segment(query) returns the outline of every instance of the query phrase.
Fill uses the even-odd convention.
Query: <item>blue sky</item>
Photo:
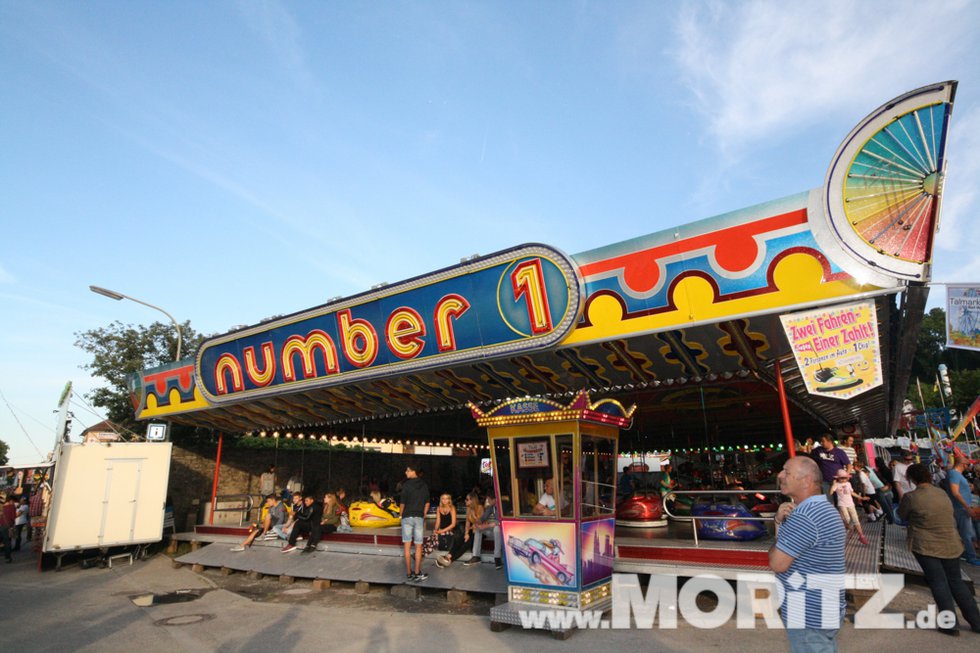
[[[110,301],[87,290],[98,284],[158,305],[205,333],[219,332],[457,263],[460,258],[535,240],[575,253],[820,186],[837,144],[863,116],[896,95],[935,81],[960,80],[954,111],[942,227],[936,247],[935,281],[980,281],[980,194],[980,2],[441,2],[349,3],[305,2],[0,2],[0,389],[9,404],[0,405],[0,433],[16,463],[32,463],[52,448],[55,404],[67,379],[82,393],[98,384],[78,367],[86,362],[73,334],[116,321],[143,325],[164,317],[135,303]],[[76,401],[76,433],[101,419]]]

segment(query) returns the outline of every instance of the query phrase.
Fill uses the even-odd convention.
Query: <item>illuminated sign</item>
[[[580,312],[581,284],[574,265],[564,254],[543,245],[525,245],[400,283],[206,341],[197,354],[196,371],[202,393],[214,404],[334,385],[391,374],[496,357],[545,348],[559,343],[573,328]]]

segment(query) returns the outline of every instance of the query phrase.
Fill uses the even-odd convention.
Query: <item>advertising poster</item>
[[[946,311],[947,321],[947,347],[961,348],[980,352],[980,286],[974,285],[947,285],[947,306]]]
[[[504,521],[502,526],[507,564],[508,581],[517,584],[567,589],[576,588],[576,529],[573,523],[524,522]]]
[[[614,519],[608,519],[589,522],[582,524],[581,532],[582,570],[583,587],[601,581],[609,579],[612,575],[615,556],[614,541]]]
[[[847,399],[881,385],[882,378],[876,310],[873,301],[869,301],[780,316],[782,324],[809,393],[830,398]]]

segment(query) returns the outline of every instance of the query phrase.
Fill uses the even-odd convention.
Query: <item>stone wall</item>
[[[227,445],[223,448],[217,495],[250,494],[257,503],[259,499],[259,476],[271,465],[276,464],[277,490],[282,489],[291,476],[296,475],[303,480],[305,488],[319,494],[344,486],[351,501],[362,496],[370,482],[377,483],[386,495],[394,495],[399,482],[404,479],[404,467],[411,462],[419,467],[434,496],[446,490],[458,499],[480,483],[486,492],[491,488],[489,476],[479,474],[480,456],[437,456],[330,450],[276,450],[233,448]],[[203,514],[203,506],[211,497],[217,448],[216,444],[191,447],[174,446],[168,495],[173,507],[177,531],[192,530],[195,514],[198,524],[208,517]]]

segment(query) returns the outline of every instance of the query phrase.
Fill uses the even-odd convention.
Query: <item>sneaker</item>
[[[417,579],[416,578],[415,574],[407,573],[406,576],[406,581],[407,583],[411,583],[415,581]]]
[[[447,556],[443,555],[436,558],[436,564],[441,568],[446,568],[451,565],[451,561]]]
[[[415,582],[419,582],[427,580],[428,576],[428,574],[424,572],[421,572],[414,575],[414,580]]]
[[[294,545],[290,545],[288,544],[281,549],[281,553],[289,553],[294,551],[298,548]]]
[[[472,556],[470,559],[465,562],[464,563],[465,566],[470,566],[475,564],[479,564],[481,561],[480,557],[476,556]]]
[[[238,545],[230,549],[231,551],[236,552],[241,552],[246,550],[246,547],[242,545]]]
[[[497,557],[494,561],[494,568],[495,570],[499,570],[503,569],[503,564],[501,559]]]
[[[278,535],[274,532],[273,531],[269,531],[264,535],[262,539],[265,540],[273,540],[278,539]]]

